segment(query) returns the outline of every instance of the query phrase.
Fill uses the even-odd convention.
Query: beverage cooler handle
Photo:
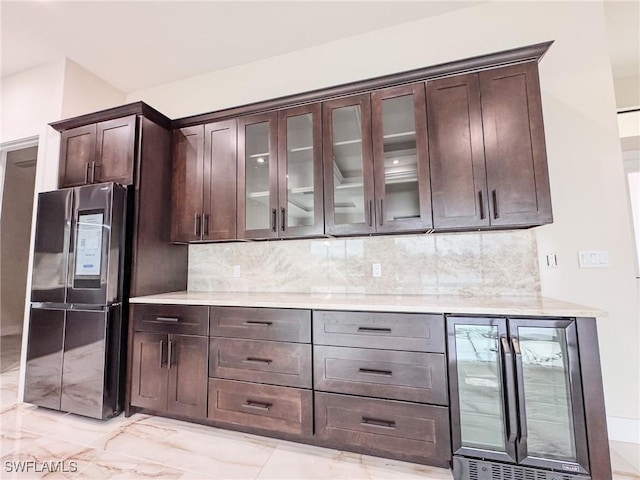
[[[518,403],[520,422],[520,434],[518,442],[518,450],[519,458],[523,458],[527,456],[527,440],[528,432],[526,418],[526,410],[524,393],[523,364],[521,351],[518,337],[512,337],[512,342],[515,358],[515,362],[517,377]]]
[[[508,423],[507,428],[508,442],[515,446],[518,430],[517,420],[516,385],[514,371],[514,364],[513,355],[510,348],[508,340],[506,336],[501,336],[500,340],[502,345],[504,362],[504,371],[506,391],[506,400],[507,406],[506,410],[508,415],[507,421]]]

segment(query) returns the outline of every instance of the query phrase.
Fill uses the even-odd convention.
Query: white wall
[[[598,307],[609,312],[609,316],[598,320],[608,414],[624,420],[611,422],[635,429],[639,423],[640,388],[638,344],[640,340],[638,299],[634,280],[632,239],[615,114],[616,107],[602,4],[598,2],[493,2],[454,12],[207,74],[127,95],[127,101],[143,100],[171,117],[186,116],[366,78],[551,40],[556,41],[540,64],[540,73],[555,223],[536,229],[540,261],[546,252],[557,252],[559,267],[552,269],[540,266],[543,295]],[[579,269],[576,252],[582,249],[600,249],[609,251],[610,267],[602,269]],[[613,431],[613,438],[623,436]]]
[[[640,107],[640,75],[635,76],[615,78],[614,80],[616,101],[617,106],[619,109],[628,108],[635,108]]]
[[[47,124],[61,119],[123,104],[125,100],[124,94],[68,59],[63,59],[56,62],[2,78],[0,82],[1,93],[0,98],[1,121],[0,128],[0,145],[34,136],[38,138],[38,152],[34,200],[39,192],[57,189],[57,182],[60,135]],[[25,314],[19,395],[22,399],[24,384],[24,367],[26,360],[26,344],[28,328],[28,312],[25,304]],[[26,291],[30,291],[35,215],[34,207],[29,251],[30,253]]]

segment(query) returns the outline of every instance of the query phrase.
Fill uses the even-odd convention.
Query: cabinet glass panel
[[[505,452],[505,421],[503,407],[502,378],[501,373],[498,327],[485,325],[455,325],[456,356],[458,375],[457,381],[459,393],[462,446],[502,452]]]
[[[333,155],[334,185],[334,211],[335,224],[342,224],[361,223],[365,222],[365,207],[363,175],[362,122],[360,105],[337,108],[332,110]]]
[[[269,175],[270,163],[276,160],[270,158],[269,131],[269,122],[264,122],[247,125],[245,131],[245,184],[246,206],[246,217],[245,226],[246,230],[254,230],[269,229],[271,225],[270,202],[270,188]]]
[[[413,94],[382,100],[383,149],[384,156],[385,222],[403,219],[420,217],[420,210],[417,159],[417,152]]]
[[[286,168],[287,196],[287,223],[289,227],[314,225],[314,172],[313,115],[310,113],[287,118],[287,151]]]
[[[527,427],[528,431],[528,456],[547,458],[565,461],[576,462],[576,451],[573,420],[567,347],[567,343],[564,329],[539,327],[519,327],[518,332],[522,357],[522,372],[517,372],[523,376]]]

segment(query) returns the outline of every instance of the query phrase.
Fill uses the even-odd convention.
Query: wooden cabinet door
[[[168,375],[167,360],[168,336],[164,334],[141,332],[135,332],[133,340],[133,356],[131,369],[131,405],[156,410],[167,410],[167,395]]]
[[[237,210],[237,238],[245,239],[273,238],[278,236],[278,207],[277,196],[278,192],[277,149],[277,113],[268,113],[249,116],[238,119],[238,149]]]
[[[425,93],[424,83],[375,90],[371,93],[375,187],[376,232],[416,231],[429,230],[432,226],[431,201]]]
[[[538,73],[536,62],[528,62],[507,67],[484,71],[479,74],[487,174],[487,185],[491,200],[489,209],[492,226],[513,226],[550,223],[552,219],[549,184]]]
[[[204,142],[204,125],[199,125],[175,130],[173,134],[173,164],[172,187],[172,217],[171,240],[175,242],[188,242],[201,240],[202,236],[203,189],[204,175],[204,158],[203,154]]]
[[[427,82],[427,109],[432,196],[433,224],[435,228],[457,228],[489,226],[488,204],[480,95],[478,76],[476,73],[450,77]]]
[[[236,119],[209,124],[204,127],[204,167],[202,235],[203,240],[228,240],[236,238],[236,196],[237,134]]]
[[[207,404],[208,352],[208,338],[198,336],[170,335],[168,347],[168,410],[173,413],[198,418],[205,418]]]
[[[92,124],[67,130],[61,133],[61,142],[58,186],[61,188],[87,184],[90,180],[90,168],[95,159],[96,139],[96,125]]]
[[[324,234],[324,218],[322,166],[322,138],[321,103],[299,106],[278,112],[278,218],[278,233],[280,237],[318,236]]]
[[[92,164],[91,183],[114,182],[125,185],[133,184],[133,172],[135,145],[136,121],[136,115],[125,117],[97,123],[96,157],[95,164]]]
[[[366,234],[375,232],[374,184],[373,179],[373,164],[371,138],[371,115],[370,94],[363,94],[323,102],[323,134],[324,146],[323,150],[324,168],[325,230],[327,234]]]

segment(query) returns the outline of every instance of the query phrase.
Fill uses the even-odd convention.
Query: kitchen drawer
[[[312,392],[308,390],[218,379],[209,379],[209,391],[208,418],[212,420],[230,424],[239,425],[303,436],[311,436],[313,427],[312,408]]]
[[[211,307],[210,330],[212,336],[295,342],[304,343],[311,343],[311,310],[235,307]]]
[[[131,318],[134,324],[134,330],[163,333],[208,336],[209,307],[205,306],[186,305],[148,304],[131,304]]]
[[[305,388],[312,388],[312,382],[311,345],[306,344],[223,338],[210,338],[209,376],[229,379]]]
[[[445,341],[444,320],[443,315],[367,312],[325,311],[313,311],[314,344],[400,350],[445,353]]]
[[[449,426],[449,410],[445,407],[423,405],[389,400],[383,400],[324,393],[315,393],[315,431],[318,438],[329,441],[331,445],[339,448],[354,449],[367,453],[440,466],[447,467],[451,457]]]
[[[314,346],[314,386],[316,390],[360,395],[443,405],[447,404],[447,387],[445,358],[444,354],[438,354],[340,347]]]

